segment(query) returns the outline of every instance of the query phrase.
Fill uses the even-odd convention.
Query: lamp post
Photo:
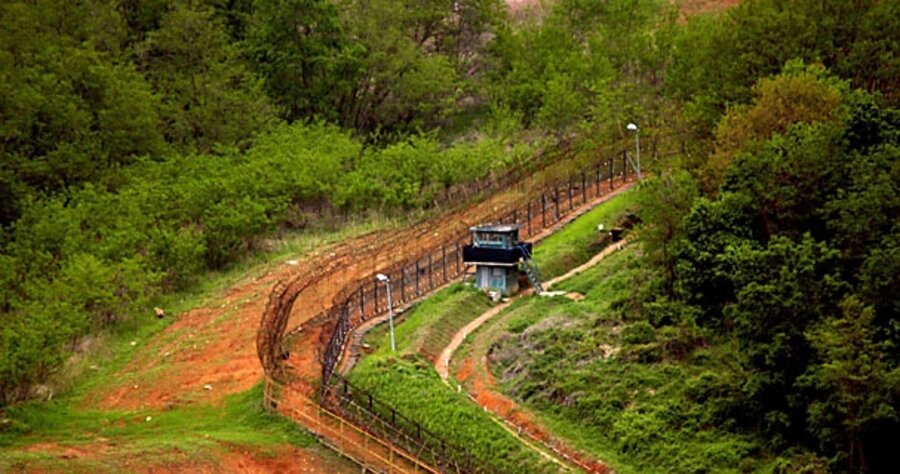
[[[642,177],[641,173],[640,154],[639,127],[634,123],[629,123],[626,128],[630,131],[635,132],[636,140],[636,166],[635,166],[638,179],[640,181]]]
[[[391,348],[392,352],[396,352],[393,319],[393,308],[392,301],[391,282],[389,277],[384,274],[380,273],[376,275],[376,279],[381,282],[385,283],[387,290],[387,302],[389,314],[389,324]]]

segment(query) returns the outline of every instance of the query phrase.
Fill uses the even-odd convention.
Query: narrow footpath
[[[467,362],[474,363],[477,359],[481,364],[480,370],[474,370],[470,367],[460,370],[475,379],[469,389],[469,396],[483,408],[509,424],[521,435],[525,436],[551,450],[559,456],[590,473],[605,474],[609,472],[609,466],[580,452],[559,439],[554,438],[546,428],[536,421],[535,417],[513,400],[501,393],[490,374],[486,354],[469,354]],[[435,367],[443,382],[450,384],[449,368],[452,357],[468,336],[506,309],[520,298],[530,295],[534,292],[529,290],[493,307],[472,321],[457,332],[435,362]],[[545,292],[549,292],[552,286],[568,279],[596,265],[606,257],[628,245],[626,240],[609,245],[585,263],[547,282]],[[484,374],[483,379],[478,379],[480,374]]]

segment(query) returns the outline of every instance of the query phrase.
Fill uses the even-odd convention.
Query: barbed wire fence
[[[284,339],[298,324],[291,325],[291,313],[300,294],[324,283],[340,284],[335,276],[351,267],[369,267],[360,273],[364,276],[337,290],[330,304],[305,323],[324,324],[317,345],[321,374],[318,397],[321,405],[342,414],[373,436],[384,437],[442,472],[495,472],[490,460],[477,459],[464,449],[447,442],[396,411],[390,404],[354,386],[335,372],[345,354],[350,333],[364,323],[389,312],[386,286],[375,279],[377,273],[388,275],[392,286],[392,307],[400,307],[464,275],[466,270],[462,260],[462,247],[468,240],[468,225],[450,232],[434,232],[434,225],[425,222],[410,234],[363,239],[354,246],[338,247],[320,267],[303,272],[277,284],[270,295],[257,337],[258,354],[266,375],[266,383],[279,385],[278,391],[266,389],[266,393],[282,393],[291,389],[284,363],[285,355]],[[530,184],[528,192],[535,197],[479,215],[482,222],[517,224],[521,226],[520,236],[526,239],[556,225],[577,208],[614,191],[635,178],[629,167],[629,150],[602,151],[588,160],[568,162],[563,176]],[[565,150],[562,155],[528,171],[516,170],[447,189],[434,200],[433,206],[462,205],[476,196],[504,189],[522,188],[527,179],[573,157]],[[652,137],[646,140],[649,158],[658,159],[685,154],[684,141]],[[267,397],[267,406],[278,398]]]

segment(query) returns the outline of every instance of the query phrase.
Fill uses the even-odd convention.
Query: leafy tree
[[[144,80],[129,63],[119,60],[119,45],[123,39],[122,28],[115,11],[106,2],[88,2],[89,6],[77,7],[64,2],[47,1],[34,4],[19,2],[5,3],[0,10],[0,111],[4,118],[0,131],[0,152],[5,156],[0,169],[0,188],[15,201],[34,191],[50,192],[91,179],[102,180],[107,170],[134,162],[136,156],[160,153],[163,148],[162,137],[157,129],[157,100]],[[6,217],[0,224],[8,224],[19,213],[14,203],[5,210]]]
[[[706,190],[711,193],[717,190],[728,167],[736,154],[742,151],[751,151],[776,134],[785,134],[791,125],[807,123],[822,123],[840,124],[844,117],[842,110],[842,85],[826,78],[822,71],[812,67],[804,68],[798,63],[789,63],[780,75],[762,79],[753,88],[754,98],[750,104],[734,106],[722,117],[716,128],[716,151],[712,154],[701,172]]]
[[[256,0],[248,35],[246,46],[255,68],[266,81],[266,88],[272,98],[283,110],[284,118],[295,120],[313,116],[341,122],[351,100],[362,71],[365,46],[351,40],[340,17],[338,3],[306,0]]]
[[[687,171],[678,170],[653,177],[642,183],[639,198],[641,208],[643,245],[649,261],[652,265],[663,269],[667,296],[674,297],[676,285],[676,263],[674,247],[678,246],[678,240],[681,235],[681,226],[684,216],[688,214],[698,194],[696,183]]]
[[[146,40],[139,45],[138,62],[142,71],[147,75],[162,98],[160,113],[167,141],[189,150],[212,151],[214,144],[244,144],[271,120],[273,112],[262,88],[263,84],[244,65],[235,46],[229,42],[224,26],[211,8],[199,5],[189,6],[177,3],[162,17],[159,29],[148,34]]]
[[[819,63],[862,86],[877,90],[886,74],[895,67],[890,60],[878,59],[891,57],[890,50],[898,45],[893,40],[873,40],[871,36],[886,37],[874,31],[891,31],[896,28],[896,18],[884,15],[897,6],[887,6],[890,2],[867,0],[848,2],[837,0],[801,0],[789,2],[774,0],[754,0],[744,2],[720,15],[712,17],[699,17],[689,20],[688,26],[676,35],[671,68],[667,71],[669,88],[672,94],[686,103],[686,108],[701,136],[708,136],[718,120],[731,105],[748,102],[752,94],[752,86],[761,78],[776,74],[790,59],[800,59],[810,64]],[[864,56],[871,61],[870,68],[857,67]],[[852,50],[859,48],[860,56],[853,59]],[[882,30],[868,29],[878,23]],[[871,54],[875,49],[886,54]]]
[[[897,421],[896,404],[900,395],[900,370],[885,359],[890,346],[878,338],[873,308],[864,306],[856,296],[849,296],[841,302],[842,316],[827,319],[807,332],[807,340],[816,353],[816,361],[805,376],[803,382],[820,390],[824,396],[809,405],[808,414],[812,431],[826,450],[838,452],[846,463],[848,472],[867,472],[869,466],[864,442],[869,432],[879,419]]]

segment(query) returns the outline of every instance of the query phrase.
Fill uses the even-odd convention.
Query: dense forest
[[[747,0],[724,12],[685,17],[667,0],[557,0],[510,16],[501,0],[82,0],[13,1],[0,8],[0,405],[24,400],[56,373],[84,337],[147,316],[159,295],[188,288],[207,270],[225,268],[258,249],[262,238],[349,215],[428,209],[443,189],[537,160],[547,148],[589,149],[629,137],[624,124],[638,122],[643,133],[685,136],[692,152],[682,160],[653,164],[653,177],[642,184],[642,237],[651,278],[636,281],[628,310],[648,314],[655,329],[673,328],[679,358],[707,344],[735,343],[742,357],[731,377],[713,379],[696,394],[709,408],[705,422],[767,439],[768,449],[808,460],[807,469],[884,472],[890,469],[892,440],[900,427],[900,158],[900,2],[889,0]]]

